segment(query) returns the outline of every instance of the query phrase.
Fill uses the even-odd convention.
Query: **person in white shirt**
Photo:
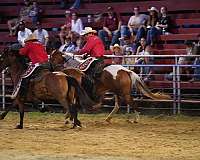
[[[83,24],[81,19],[79,18],[78,17],[77,13],[73,12],[75,13],[72,13],[72,22],[71,31],[78,33],[80,36],[80,34],[83,29]]]
[[[141,14],[139,13],[140,9],[138,6],[136,7],[134,7],[134,15],[130,17],[129,22],[128,20],[128,25],[129,31],[130,31],[132,36],[136,36],[135,38],[135,42],[136,40],[137,42],[143,37],[145,37],[145,23],[147,22],[148,18],[148,16],[143,14]]]
[[[17,39],[20,45],[23,46],[25,45],[24,40],[28,38],[30,34],[31,36],[32,32],[30,29],[29,29],[25,27],[25,23],[22,21],[20,22],[19,23],[19,28],[18,35]]]
[[[37,21],[36,26],[37,29],[33,32],[36,36],[39,42],[43,44],[44,46],[48,46],[47,45],[49,38],[48,32],[44,29],[43,30],[42,26],[40,22],[38,22]]]

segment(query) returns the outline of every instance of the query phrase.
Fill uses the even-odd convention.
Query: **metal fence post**
[[[181,94],[180,81],[181,83],[180,78],[180,65],[178,63],[178,57],[175,57],[175,60],[177,68],[176,67],[177,71],[176,69],[177,73],[177,76],[176,74],[177,78],[177,114],[180,114],[181,106]]]
[[[173,114],[176,114],[176,100],[177,102],[176,97],[176,65],[173,65]]]
[[[2,73],[2,109],[5,110],[5,70],[3,70]]]

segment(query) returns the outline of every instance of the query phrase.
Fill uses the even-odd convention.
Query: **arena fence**
[[[171,67],[172,69],[172,79],[171,84],[172,82],[172,88],[158,88],[158,90],[169,89],[173,91],[169,94],[171,94],[172,100],[151,100],[143,97],[138,99],[139,98],[134,98],[135,101],[156,102],[154,101],[167,102],[174,104],[173,105],[172,109],[173,114],[180,114],[181,112],[181,105],[185,103],[192,103],[190,104],[200,103],[199,96],[199,95],[200,94],[191,92],[190,94],[185,94],[184,91],[184,87],[182,90],[181,85],[182,81],[181,80],[181,76],[180,69],[184,67],[190,67],[194,68],[196,67],[200,67],[200,65],[179,65],[178,62],[179,57],[185,57],[196,58],[200,57],[199,55],[136,55],[120,56],[106,55],[107,58],[120,58],[124,59],[129,58],[148,57],[151,58],[163,58],[161,59],[168,58],[173,58],[175,63],[173,64],[164,64],[138,65],[122,65],[128,68],[135,67],[148,67],[146,66],[153,67]],[[10,97],[10,92],[8,95],[6,88],[6,82],[5,69],[2,73],[2,77],[1,82],[2,83],[1,88],[2,86],[1,93],[2,104],[2,108],[4,111],[7,103],[5,98]],[[198,85],[199,87],[195,88],[195,90],[200,90],[200,85]],[[41,105],[56,105],[54,104],[46,104],[42,103]],[[104,107],[114,107],[109,105],[108,105],[104,105]],[[127,108],[127,112],[131,111],[130,110],[129,105]],[[200,108],[194,109],[200,111]],[[147,108],[150,109],[155,109],[153,108]],[[155,108],[158,109],[163,109],[161,108]],[[193,87],[190,89],[193,90]],[[195,84],[197,83],[199,82],[195,82]],[[192,86],[192,82],[191,85]]]

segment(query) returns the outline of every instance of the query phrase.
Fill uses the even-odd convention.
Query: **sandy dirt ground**
[[[200,117],[170,116],[165,116],[161,115],[157,116],[142,116],[139,124],[131,124],[126,121],[128,115],[119,114],[114,117],[111,124],[104,123],[105,114],[80,115],[80,119],[84,126],[82,129],[75,129],[73,130],[63,124],[64,119],[62,114],[53,114],[48,113],[44,114],[38,113],[26,113],[24,122],[25,122],[23,130],[19,130],[13,129],[18,121],[18,113],[10,113],[4,120],[0,121],[0,160],[200,160]]]

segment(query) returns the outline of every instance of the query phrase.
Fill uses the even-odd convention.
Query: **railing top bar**
[[[125,55],[121,56],[113,55],[104,55],[105,57],[110,58],[130,58],[145,57],[159,57],[163,58],[168,57],[174,58],[179,57],[200,57],[200,55]]]

